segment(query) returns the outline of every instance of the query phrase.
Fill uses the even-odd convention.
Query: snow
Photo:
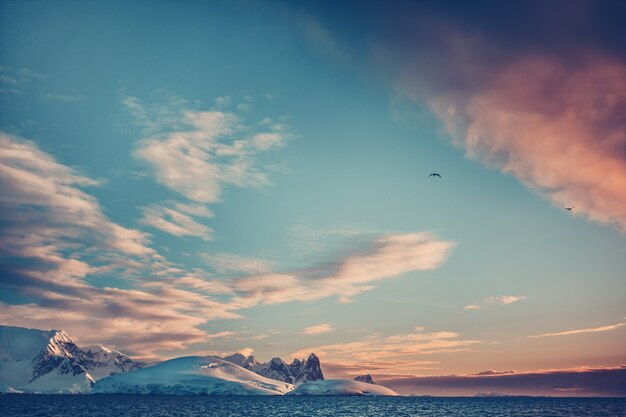
[[[57,332],[56,330],[46,331],[9,326],[0,326],[0,361],[18,361],[26,359],[32,360],[36,356],[48,345]]]
[[[307,359],[294,359],[292,363],[288,364],[279,357],[272,358],[272,360],[266,363],[260,363],[252,357],[248,357],[243,363],[245,368],[265,377],[276,380],[297,384],[324,379],[319,359],[314,353],[311,353]],[[224,358],[225,359],[236,364],[241,358],[236,355]]]
[[[343,396],[358,396],[362,395],[373,396],[398,396],[398,394],[390,389],[379,385],[375,385],[363,382],[346,380],[317,380],[319,381],[309,382],[298,386],[288,395],[320,395]]]
[[[55,330],[46,331],[8,326],[0,326],[0,386],[2,392],[61,393],[78,393],[89,392],[93,383],[91,376],[76,364],[73,354],[79,350],[64,332]]]
[[[100,345],[90,345],[79,348],[82,352],[80,360],[81,364],[96,381],[103,378],[117,373],[126,372],[145,366],[145,363],[133,360],[122,352]]]
[[[97,381],[92,392],[97,393],[161,394],[181,394],[236,395],[281,395],[293,390],[293,385],[283,382],[269,379],[220,358],[211,356],[190,356],[169,360],[156,365],[121,374],[117,374]]]

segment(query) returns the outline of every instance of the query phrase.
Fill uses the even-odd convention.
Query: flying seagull
[[[570,207],[565,207],[564,209],[568,211],[570,211],[574,208],[576,207],[574,206]]]
[[[441,178],[441,175],[435,172],[432,173],[428,176],[429,178],[434,176],[435,177]]]

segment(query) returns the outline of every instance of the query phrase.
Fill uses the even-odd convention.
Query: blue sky
[[[534,56],[530,35],[490,42],[501,26],[458,8],[426,11],[446,29],[434,31],[432,44],[419,34],[427,26],[419,9],[377,11],[380,4],[338,10],[325,3],[304,6],[278,2],[132,2],[6,2],[1,4],[0,32],[2,163],[2,268],[0,318],[4,324],[63,329],[81,342],[111,344],[137,355],[160,357],[253,350],[260,359],[317,351],[330,374],[345,376],[366,371],[383,376],[471,373],[487,369],[527,371],[624,364],[626,251],[624,201],[624,125],[613,117],[613,107],[576,128],[560,115],[586,111],[575,97],[601,98],[626,80],[624,61],[612,43],[610,29],[595,37],[596,19],[580,25],[592,58],[567,61],[558,35]],[[551,81],[538,67],[567,77],[546,100],[530,86],[521,93],[515,86]],[[602,165],[609,174],[587,181],[565,174],[562,165],[593,174]],[[525,120],[519,103],[560,103]],[[527,145],[526,129],[545,134],[544,142]],[[614,108],[624,104],[624,94],[613,95]],[[598,73],[607,84],[589,88]],[[508,41],[519,53],[500,53]],[[438,42],[451,48],[450,56],[438,50]],[[398,29],[384,20],[396,16]],[[577,330],[571,334],[531,337]],[[465,104],[465,119],[456,112]],[[415,18],[404,32],[408,15]],[[455,64],[470,70],[456,73]],[[442,178],[427,178],[435,170]]]

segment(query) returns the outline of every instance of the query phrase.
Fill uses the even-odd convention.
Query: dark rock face
[[[112,364],[114,369],[111,374],[128,372],[147,366],[144,362],[132,360],[131,358],[119,352],[115,351],[105,350],[100,346],[99,349],[85,348],[78,351],[75,356],[77,357],[81,366],[90,372],[99,367],[108,367]]]
[[[360,375],[355,377],[354,380],[356,381],[365,382],[371,384],[375,384],[375,383],[371,375],[370,374],[366,374],[364,375]]]
[[[288,364],[280,358],[276,357],[266,363],[259,363],[251,356],[244,359],[243,355],[237,354],[226,357],[223,359],[241,366],[267,378],[273,379],[289,383],[296,384],[320,380],[324,380],[319,358],[312,352],[306,360],[295,359],[291,364]]]
[[[305,383],[320,380],[324,380],[324,377],[321,368],[320,360],[315,353],[311,353],[306,361],[301,361],[296,358],[290,366],[290,367],[297,383]]]
[[[74,375],[87,374],[80,361],[82,352],[64,332],[60,331],[51,331],[52,335],[49,343],[43,351],[36,357],[32,360],[32,375],[31,382],[55,370],[61,375],[69,374]]]

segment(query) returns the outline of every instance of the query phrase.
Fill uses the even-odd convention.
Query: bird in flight
[[[432,173],[428,176],[429,178],[434,176],[435,177],[441,178],[441,175],[435,172]]]
[[[576,207],[574,206],[570,207],[565,207],[564,209],[568,211],[572,211],[573,207],[574,208]]]

